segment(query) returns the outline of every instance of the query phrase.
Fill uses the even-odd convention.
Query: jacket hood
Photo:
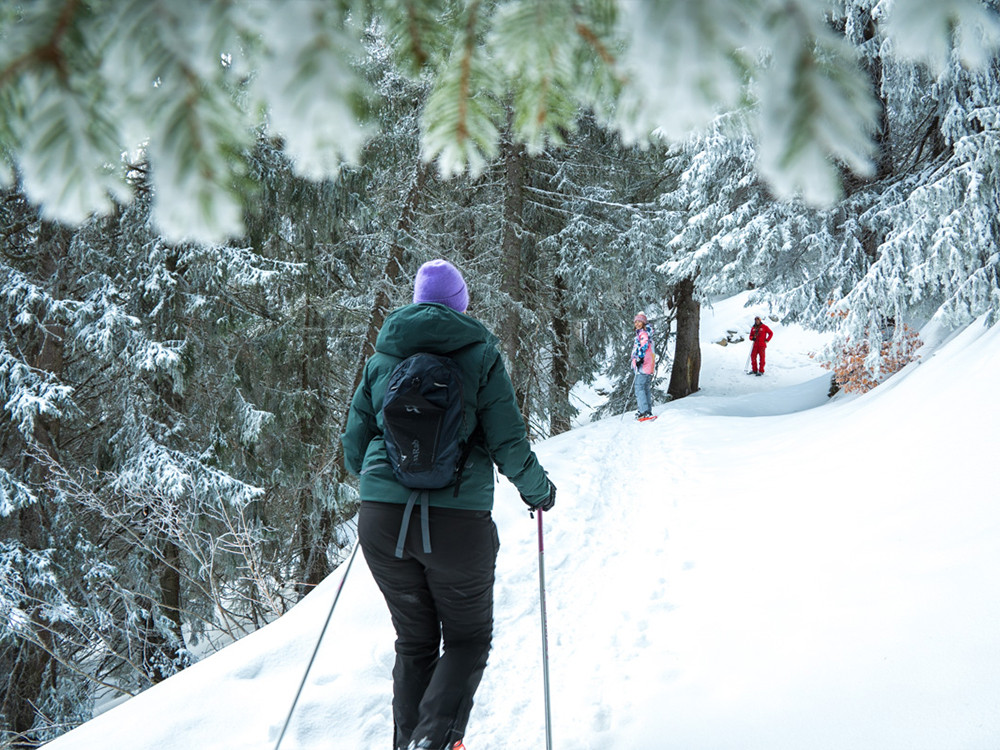
[[[443,355],[447,355],[474,344],[496,342],[496,337],[479,321],[444,305],[436,303],[418,303],[399,308],[388,315],[377,339],[375,347],[377,352],[400,358],[405,358],[417,352],[426,352]]]

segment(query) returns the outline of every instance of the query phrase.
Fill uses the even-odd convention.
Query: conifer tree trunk
[[[694,277],[683,280],[675,289],[674,304],[676,311],[677,329],[674,358],[668,392],[675,400],[696,392],[699,388],[699,382],[701,359],[699,339],[700,329],[700,305],[694,298]]]
[[[389,290],[393,288],[400,274],[405,250],[404,246],[396,239],[391,244],[390,251],[383,270],[383,280],[376,295],[370,314],[365,338],[359,351],[359,355],[354,370],[353,382],[348,399],[352,397],[361,381],[366,360],[375,352],[375,345],[378,334],[388,314],[391,301]],[[417,164],[412,184],[408,192],[399,218],[396,224],[395,238],[407,236],[414,226],[417,208],[424,195],[431,167],[421,160]],[[343,459],[343,447],[338,439],[334,449],[333,469],[336,482],[344,482],[348,478]],[[341,417],[338,435],[343,433],[346,428],[349,411],[349,400]]]
[[[179,667],[179,650],[183,643],[181,608],[182,597],[180,568],[181,564],[180,548],[174,541],[169,539],[164,542],[161,553],[162,557],[159,580],[160,595],[159,606],[172,625],[173,643],[166,645],[165,651],[171,659],[171,662]],[[174,669],[158,669],[153,672],[154,683],[174,674]]]
[[[29,640],[21,639],[18,643],[12,659],[5,653],[2,662],[8,669],[3,692],[0,696],[0,716],[4,717],[5,729],[13,736],[10,746],[11,750],[18,750],[37,747],[37,743],[28,739],[36,719],[36,709],[42,690],[44,677],[50,665],[51,656],[43,647]],[[35,631],[42,642],[51,644],[51,638],[44,624]],[[33,623],[37,621],[40,608],[35,608],[29,615]]]
[[[300,567],[298,587],[300,598],[322,581],[331,571],[326,551],[332,539],[332,527],[328,513],[316,511],[316,500],[310,482],[298,490],[299,512],[299,555]],[[299,368],[299,387],[303,393],[322,393],[320,378],[314,372],[315,364],[324,362],[326,357],[326,340],[328,333],[323,323],[322,315],[316,312],[312,297],[307,293],[304,305],[303,320],[303,340]],[[298,423],[299,440],[305,445],[318,445],[322,439],[326,408],[321,398]]]
[[[366,336],[355,371],[352,393],[360,384],[365,362],[375,351],[375,343],[385,319],[390,311],[391,299],[389,291],[394,288],[402,268],[405,247],[400,243],[398,238],[407,236],[413,230],[417,209],[424,195],[431,168],[429,164],[419,161],[416,167],[414,177],[395,228],[394,239],[390,246],[390,250],[383,272],[383,279],[378,291],[370,314]]]
[[[523,419],[528,425],[530,408],[526,390],[526,378],[521,358],[522,324],[519,308],[524,300],[522,227],[525,183],[525,148],[508,137],[504,139],[502,146],[502,161],[504,169],[504,192],[503,223],[501,239],[501,279],[500,290],[510,301],[500,325],[499,337]]]
[[[570,337],[570,330],[564,304],[566,289],[565,283],[561,275],[556,273],[555,280],[556,307],[557,312],[552,323],[554,336],[552,370],[553,387],[552,402],[552,417],[550,423],[550,435],[554,436],[570,430],[571,425],[569,396],[571,387],[569,367],[570,351],[569,341]]]
[[[150,602],[149,613],[142,638],[151,658],[145,661],[146,675],[153,683],[157,683],[183,668],[182,649],[184,645],[181,612],[181,554],[177,541],[167,532],[153,533],[148,536],[150,546],[146,553],[154,556],[153,569],[157,571],[156,590],[156,602]],[[165,424],[173,423],[184,415],[187,407],[184,396],[176,392],[169,378],[157,377],[152,385],[161,405],[157,417]],[[167,316],[160,324],[161,334],[184,318],[178,308],[179,300],[175,299],[174,308],[164,308],[163,314]],[[170,276],[184,277],[184,269],[178,266],[179,252],[173,249],[164,260],[165,267]],[[154,620],[154,608],[169,620],[169,634],[163,633]]]
[[[851,171],[845,168],[841,169],[841,178],[848,193],[852,193],[860,186],[888,177],[892,170],[893,159],[890,147],[891,143],[890,120],[884,85],[884,66],[881,55],[862,57],[863,66],[870,80],[872,91],[876,93],[879,109],[877,126],[873,135],[877,145],[877,151],[874,155],[875,173],[868,178],[859,178]],[[860,30],[862,42],[866,45],[874,44],[878,36],[878,28],[871,9],[857,6],[851,10],[857,15],[854,21],[856,28]]]

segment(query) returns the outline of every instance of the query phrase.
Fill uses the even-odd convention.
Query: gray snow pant
[[[489,511],[429,508],[430,554],[423,550],[421,520],[417,513],[410,519],[401,559],[394,556],[404,511],[404,505],[364,501],[360,509],[358,531],[362,552],[387,603],[396,634],[393,684],[394,748],[405,750],[411,741],[434,750],[447,748],[463,738],[473,704],[473,698],[484,671],[492,640],[494,571],[500,541]]]

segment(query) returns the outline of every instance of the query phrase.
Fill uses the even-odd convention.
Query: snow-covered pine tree
[[[28,448],[35,445],[38,452],[53,452],[58,445],[60,420],[75,409],[72,390],[64,381],[63,340],[70,304],[35,282],[35,277],[57,275],[68,233],[40,225],[36,212],[17,191],[0,192],[0,225],[5,228],[0,256],[0,304],[6,324],[0,334],[0,439],[0,590],[0,657],[4,739],[31,740],[39,709],[78,718],[87,713],[85,701],[70,701],[70,705],[59,705],[74,691],[55,680],[57,664],[49,635],[70,612],[64,587],[57,584],[60,573],[59,551],[65,542],[72,544],[74,524],[68,523],[66,507],[43,494],[47,475],[44,464],[33,461]]]
[[[4,572],[0,584],[5,626],[0,635],[0,657],[9,668],[3,694],[7,732],[42,740],[85,718],[97,685],[131,694],[185,666],[192,654],[248,632],[283,611],[335,564],[343,534],[337,526],[352,506],[348,489],[328,482],[327,467],[337,435],[336,359],[327,356],[335,320],[320,286],[349,277],[328,247],[303,243],[296,256],[284,245],[170,245],[150,232],[148,201],[141,196],[114,217],[93,219],[74,233],[40,220],[16,190],[3,193],[3,226],[12,228],[0,238],[0,299],[8,325],[2,331],[0,454]],[[304,191],[283,173],[280,181],[299,193],[296,211],[278,212],[260,236],[290,239],[335,229],[336,217],[309,211],[343,206],[310,183]]]
[[[846,180],[847,195],[831,209],[814,210],[800,204],[769,201],[755,220],[774,236],[781,236],[791,252],[771,252],[762,257],[768,282],[761,288],[783,313],[821,328],[837,329],[839,334],[826,356],[833,359],[854,343],[865,342],[869,354],[867,368],[878,375],[885,330],[900,338],[937,314],[946,324],[962,325],[984,314],[988,322],[996,321],[1000,228],[997,224],[997,88],[1000,75],[996,60],[970,68],[970,48],[957,43],[948,54],[937,48],[932,68],[901,54],[907,52],[926,60],[924,52],[904,43],[898,24],[872,25],[877,8],[866,2],[849,3],[832,21],[856,44],[866,68],[873,72],[884,118],[878,174],[868,181]],[[925,18],[932,39],[940,39],[934,25],[943,22],[936,9]],[[995,17],[988,14],[982,19],[982,42],[995,32]],[[993,6],[971,4],[962,11],[974,15]],[[781,257],[797,259],[794,264],[781,263]],[[898,324],[887,329],[886,319]]]

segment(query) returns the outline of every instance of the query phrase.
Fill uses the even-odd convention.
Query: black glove
[[[550,490],[548,498],[538,506],[541,510],[547,512],[551,510],[555,503],[556,491],[555,485],[549,479],[549,488]]]
[[[551,480],[548,480],[549,489],[549,493],[546,499],[539,503],[533,504],[526,499],[522,493],[521,497],[522,501],[532,510],[536,510],[536,509],[548,512],[555,504],[556,489]]]

